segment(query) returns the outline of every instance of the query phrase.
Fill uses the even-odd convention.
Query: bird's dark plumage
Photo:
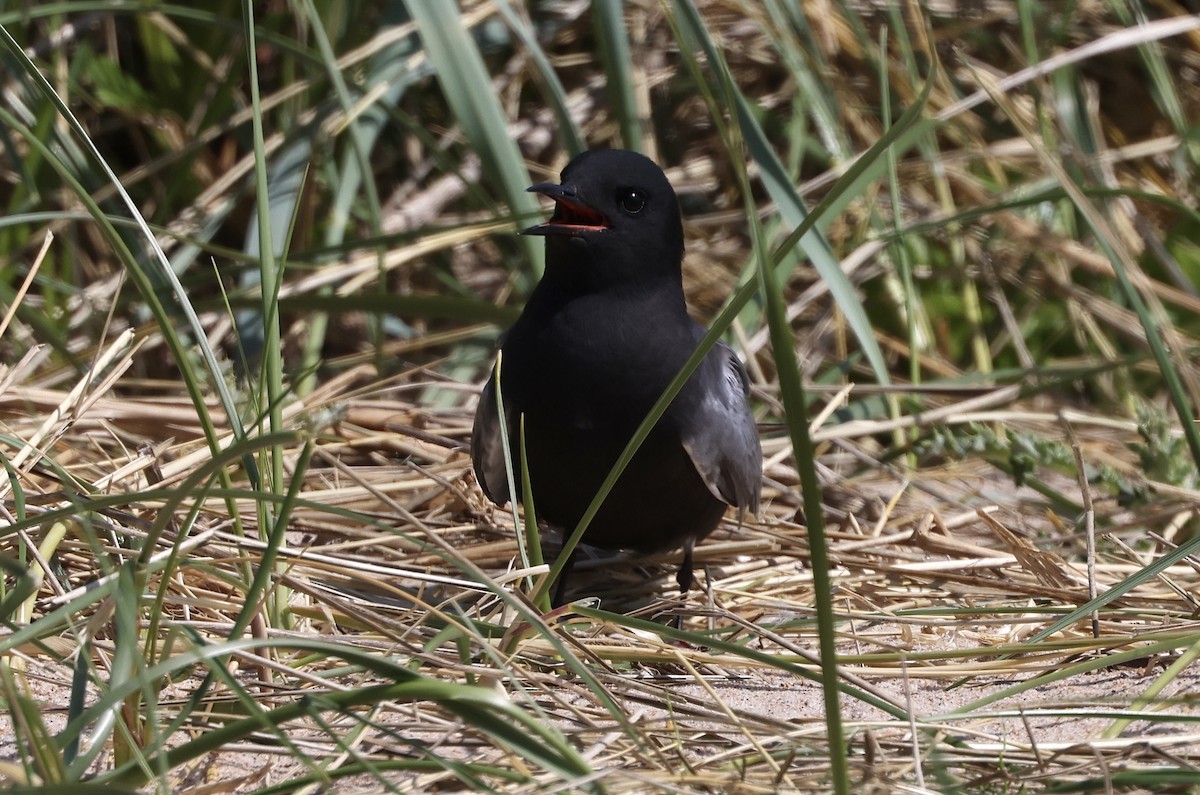
[[[683,232],[676,196],[663,171],[645,156],[624,150],[594,150],[579,155],[563,170],[561,184],[541,183],[529,189],[555,199],[556,209],[550,221],[524,232],[546,236],[547,268],[519,319],[502,339],[502,393],[515,475],[520,483],[519,419],[522,415],[533,498],[540,517],[568,532],[573,530],[639,424],[702,339],[706,330],[688,317],[682,287]],[[583,539],[594,546],[651,552],[684,545],[686,555],[678,577],[682,591],[691,587],[691,546],[715,529],[728,505],[757,512],[761,479],[761,448],[747,400],[749,384],[744,368],[728,345],[714,346],[633,458],[587,529]],[[493,375],[479,399],[472,439],[474,469],[482,489],[493,502],[503,505],[510,496],[503,455]]]

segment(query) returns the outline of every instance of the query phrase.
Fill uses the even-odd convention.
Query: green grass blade
[[[623,148],[644,152],[642,124],[636,96],[632,66],[633,60],[625,22],[626,3],[621,0],[595,0],[592,5],[593,24],[602,62],[607,76],[605,89],[621,132],[621,143]]]
[[[467,30],[455,4],[439,2],[415,2],[409,1],[408,8],[417,24],[427,53],[437,71],[438,79],[448,103],[462,127],[467,140],[481,159],[485,173],[501,191],[508,205],[516,216],[535,215],[539,209],[536,199],[525,190],[530,182],[523,158],[508,130],[508,124],[477,46]],[[522,237],[520,243],[534,276],[541,277],[544,254],[539,240]]]

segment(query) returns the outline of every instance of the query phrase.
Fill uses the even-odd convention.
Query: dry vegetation
[[[680,604],[671,577],[676,555],[586,557],[576,569],[574,607],[541,615],[525,600],[546,568],[524,567],[511,513],[487,504],[472,479],[467,447],[475,394],[496,335],[536,276],[506,203],[500,154],[484,150],[408,25],[375,11],[267,3],[258,44],[261,103],[250,97],[238,7],[213,6],[230,24],[212,33],[184,13],[94,13],[2,22],[75,113],[86,136],[70,130],[28,73],[7,78],[1,187],[13,220],[1,228],[0,449],[8,475],[0,485],[2,762],[6,783],[177,792],[454,791],[759,792],[825,790],[837,784],[819,683],[817,603],[801,487],[763,305],[753,297],[729,329],[752,374],[766,457],[762,515],[722,528],[696,551],[706,592]],[[695,313],[710,321],[760,264],[745,214],[752,205],[774,247],[795,227],[787,201],[834,199],[810,243],[780,256],[786,302],[806,383],[824,505],[851,780],[861,792],[1187,791],[1200,785],[1197,679],[1196,457],[1189,431],[1200,397],[1197,327],[1200,18],[1178,3],[762,3],[704,0],[697,11],[793,185],[781,195],[701,47],[679,32],[689,4],[629,3],[624,71],[595,59],[607,36],[580,2],[535,8],[536,48],[509,33],[492,3],[464,2],[460,18],[491,77],[481,94],[497,101],[532,180],[564,164],[569,140],[532,56],[542,54],[563,86],[565,112],[587,145],[618,145],[629,127],[616,94],[624,79],[641,145],[668,168],[687,216],[686,286]],[[86,137],[118,176],[183,282],[174,287],[83,148]],[[275,234],[294,225],[276,271],[259,263],[254,188],[270,184]],[[913,105],[922,120],[857,182],[838,180]],[[346,109],[378,82],[385,109],[357,152],[346,130],[368,118]],[[866,318],[893,386],[884,387],[851,324]],[[823,252],[846,273],[841,295],[809,264]],[[154,71],[167,50],[196,73],[170,82]],[[258,296],[278,273],[279,338]],[[265,173],[256,176],[251,118],[263,120]],[[110,234],[87,207],[89,194],[118,225]],[[167,108],[171,90],[210,104]],[[754,204],[737,187],[748,168]],[[299,182],[288,157],[312,168]]]

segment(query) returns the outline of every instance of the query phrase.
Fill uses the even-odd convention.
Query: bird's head
[[[521,233],[547,237],[548,269],[590,269],[589,282],[640,281],[646,277],[678,276],[683,252],[682,226],[676,195],[662,170],[646,156],[627,150],[590,150],[574,158],[561,173],[561,183],[537,183],[528,189],[555,200],[555,211],[548,221],[525,230]]]

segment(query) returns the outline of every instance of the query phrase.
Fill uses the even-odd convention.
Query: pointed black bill
[[[521,235],[560,235],[575,236],[588,232],[605,231],[608,227],[608,222],[604,215],[589,206],[578,197],[576,187],[569,184],[537,183],[526,190],[547,196],[556,202],[555,212],[547,222],[522,230]]]

